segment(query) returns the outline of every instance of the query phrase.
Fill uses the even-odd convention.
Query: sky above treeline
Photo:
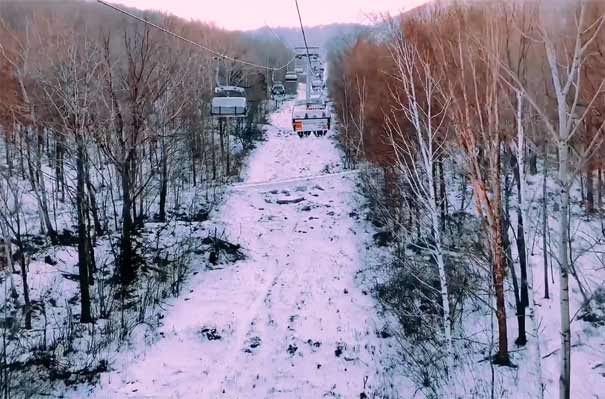
[[[181,17],[215,23],[219,27],[231,30],[252,30],[266,26],[275,27],[296,27],[299,23],[294,0],[114,0],[112,2],[119,3],[140,9],[149,9],[165,11]],[[385,13],[396,14],[426,2],[426,0],[299,0],[303,21],[306,26],[324,25],[334,23],[369,23],[372,19],[372,15]]]

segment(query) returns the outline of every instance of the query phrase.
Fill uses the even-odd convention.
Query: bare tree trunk
[[[211,141],[210,145],[211,149],[212,171],[212,179],[216,181],[217,175],[216,154],[215,134],[214,127],[213,125],[210,131]],[[212,124],[214,125],[213,121]]]
[[[52,224],[50,217],[48,206],[48,198],[42,166],[41,157],[42,157],[41,146],[39,142],[35,147],[34,155],[35,159],[33,165],[35,168],[33,171],[34,178],[32,180],[32,184],[40,210],[46,233],[53,244],[57,244],[57,238],[58,239],[56,231]],[[41,140],[42,134],[39,128],[38,140]]]
[[[549,250],[548,247],[548,212],[547,181],[547,158],[548,160],[546,140],[543,147],[544,153],[544,164],[543,168],[542,191],[543,200],[542,203],[542,238],[543,254],[544,276],[544,298],[549,300],[549,290],[548,267]]]
[[[12,178],[13,172],[13,167],[14,169],[13,160],[12,150],[11,145],[12,147],[14,140],[14,136],[12,140],[9,137],[9,132],[5,130],[4,134],[5,142],[5,153],[6,161],[8,176]]]
[[[88,217],[85,174],[84,161],[85,163],[85,152],[82,138],[79,133],[76,133],[77,159],[76,158],[77,171],[77,197],[76,201],[77,205],[78,221],[78,263],[81,306],[80,322],[85,323],[92,323],[90,292],[89,293],[90,274],[92,268],[90,264],[91,251],[89,238],[87,221]]]
[[[192,186],[195,187],[197,186],[197,163],[200,157],[199,152],[200,154],[199,141],[198,143],[197,131],[193,128],[192,124],[189,124],[188,127],[190,131],[191,149],[191,162],[192,182]]]
[[[503,250],[504,246],[501,223],[502,224],[501,215],[497,216],[495,225],[492,230],[492,234],[494,234],[495,238],[492,250],[493,252],[493,279],[496,296],[496,314],[498,326],[499,339],[498,346],[498,351],[495,362],[501,365],[509,365],[510,363],[508,352],[507,322],[506,317],[506,305],[504,287],[505,273],[505,255]],[[499,215],[502,210],[496,210]]]
[[[522,290],[517,273],[516,266],[512,254],[511,244],[509,234],[509,228],[512,229],[510,210],[510,198],[513,191],[512,184],[516,184],[516,187],[520,187],[519,164],[517,159],[512,152],[506,149],[504,155],[505,159],[504,194],[504,207],[502,227],[503,229],[502,233],[504,248],[504,252],[506,255],[506,267],[510,269],[511,275],[511,279],[513,286],[516,314],[518,326],[518,335],[515,341],[520,347],[527,343],[526,331],[525,308],[522,297]],[[518,195],[517,202],[518,206],[517,215],[521,213],[521,197]],[[512,169],[513,175],[513,181],[511,181],[508,169],[509,165]],[[521,258],[524,257],[524,253],[519,252],[519,260],[521,265]],[[517,235],[516,239],[517,249],[519,242],[519,238]],[[521,274],[524,273],[520,266]],[[518,223],[517,228],[520,228]],[[527,290],[527,283],[525,287]]]
[[[529,153],[529,171],[530,175],[535,176],[538,172],[537,161],[538,157],[535,150],[531,147],[530,146]]]
[[[119,267],[120,280],[123,286],[129,285],[135,278],[135,266],[133,263],[133,250],[131,240],[134,227],[131,212],[132,203],[131,194],[130,164],[129,157],[125,157],[126,159],[121,168],[121,180],[123,201],[122,206],[122,228],[120,244]]]
[[[603,208],[603,196],[604,194],[603,169],[601,168],[598,169],[597,178],[597,208],[600,210],[604,209]]]
[[[559,236],[560,240],[559,245],[560,281],[560,309],[561,331],[561,372],[559,384],[560,394],[561,399],[570,399],[571,353],[570,318],[569,301],[569,247],[570,243],[569,228],[569,208],[570,202],[569,173],[568,167],[569,145],[563,136],[559,143],[558,151],[559,155],[559,165],[560,199],[561,207],[559,215]]]
[[[97,203],[94,184],[92,182],[90,175],[90,166],[89,157],[87,153],[86,154],[85,164],[84,166],[85,172],[86,186],[88,194],[88,198],[90,202],[90,211],[92,215],[95,232],[96,237],[100,237],[105,234],[105,230],[101,221],[99,214],[99,208]]]
[[[586,178],[586,191],[585,206],[585,210],[587,214],[591,214],[594,210],[594,187],[593,172],[589,165],[587,169]]]
[[[168,177],[167,158],[166,160],[167,155],[165,147],[164,139],[162,137],[161,150],[161,161],[160,182],[159,215],[159,222],[165,222],[166,218],[166,214],[165,210],[168,188]]]
[[[435,246],[434,257],[437,262],[440,284],[440,292],[443,310],[443,328],[445,337],[447,361],[448,361],[448,373],[453,373],[453,368],[454,352],[452,335],[451,312],[449,301],[449,290],[447,273],[443,247],[442,228],[443,223],[439,219],[439,208],[437,205],[436,200],[433,194],[433,190],[428,190],[431,194],[429,211],[431,215],[432,230],[435,240]],[[434,183],[430,181],[429,184]]]
[[[506,310],[506,303],[504,287],[504,283],[506,275],[506,262],[504,250],[503,227],[501,177],[501,167],[502,167],[500,146],[501,140],[499,133],[493,133],[497,136],[494,147],[496,160],[493,163],[492,177],[493,201],[491,208],[492,219],[491,224],[493,237],[492,241],[493,265],[493,278],[496,297],[496,315],[498,324],[499,342],[498,354],[495,360],[497,364],[504,365],[509,365],[510,361],[508,350],[508,344]]]
[[[9,296],[15,299],[19,297],[14,283],[13,274],[17,274],[14,265],[10,237],[8,233],[8,230],[4,224],[5,223],[0,222],[0,232],[2,236],[0,238],[0,254],[4,259],[0,261],[0,266],[4,266],[5,277],[4,275],[5,281],[9,281]]]
[[[14,236],[19,253],[19,261],[24,303],[25,329],[30,330],[32,327],[32,312],[28,280],[28,260],[26,257],[26,250],[21,231],[21,222],[20,211],[17,210],[15,218],[16,229],[13,230]],[[16,197],[15,201],[19,201]]]
[[[518,336],[515,342],[517,345],[522,346],[527,343],[526,332],[525,313],[525,309],[522,303],[520,291],[519,281],[513,260],[510,241],[508,237],[508,229],[510,225],[510,222],[507,214],[504,221],[504,230],[502,234],[503,237],[504,249],[506,255],[507,265],[510,269],[515,301],[516,314],[518,325]]]
[[[220,163],[222,167],[224,165],[225,155],[224,131],[224,118],[219,118],[219,140],[220,148],[221,161]]]
[[[520,308],[517,309],[517,315],[522,320],[523,328],[521,328],[521,320],[520,321],[519,335],[515,342],[517,345],[522,346],[526,344],[527,340],[525,332],[525,323],[526,309],[529,305],[527,266],[526,247],[523,208],[524,207],[522,183],[521,179],[523,178],[520,172],[523,167],[521,162],[517,159],[515,167],[513,168],[517,187],[517,198],[518,202],[517,207],[517,226],[516,243],[519,260],[519,264],[521,276],[520,295]]]
[[[55,141],[55,172],[57,183],[57,187],[61,193],[61,202],[65,202],[65,189],[64,166],[64,140],[63,135],[57,133],[57,137]]]
[[[444,167],[443,165],[444,161],[442,156],[438,161],[437,164],[439,172],[439,179],[440,195],[439,202],[440,200],[441,220],[441,228],[443,232],[445,232],[448,213],[448,201],[446,185],[446,180],[444,172]]]
[[[230,136],[230,125],[231,124],[227,123],[225,135],[226,139],[226,175],[228,178],[231,174],[231,160],[230,153],[231,155]]]

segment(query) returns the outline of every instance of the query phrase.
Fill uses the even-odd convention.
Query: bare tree
[[[585,121],[595,105],[603,95],[602,90],[605,85],[605,78],[601,78],[596,91],[587,97],[584,88],[584,82],[581,71],[590,56],[591,47],[601,32],[605,21],[602,10],[593,8],[585,2],[579,2],[575,7],[575,14],[564,18],[564,24],[557,29],[552,20],[563,14],[556,13],[569,9],[562,5],[552,8],[543,4],[539,22],[540,38],[547,61],[549,77],[549,83],[554,95],[554,105],[556,112],[552,113],[533,91],[516,78],[512,73],[508,77],[515,82],[544,124],[547,132],[556,147],[559,161],[558,182],[561,208],[559,214],[558,261],[560,269],[561,354],[560,399],[570,399],[571,385],[571,342],[569,296],[569,275],[571,271],[569,248],[570,248],[570,191],[576,177],[594,151],[599,148],[603,139],[602,125],[597,128],[589,143],[581,149],[576,157],[577,163],[573,164],[574,152],[579,150],[572,143],[577,139],[585,125]],[[565,37],[571,37],[570,42],[566,41]]]
[[[442,225],[444,221],[440,201],[436,195],[436,184],[434,172],[438,160],[443,157],[446,138],[444,125],[447,121],[447,113],[450,101],[448,95],[442,92],[440,85],[442,78],[418,49],[404,38],[401,31],[397,29],[395,42],[391,47],[392,56],[398,71],[397,78],[401,87],[401,93],[393,91],[393,108],[387,119],[387,130],[396,154],[398,168],[429,220],[430,232],[430,239],[425,240],[437,267],[440,284],[441,306],[443,310],[443,333],[445,340],[445,352],[449,373],[453,372],[455,354],[452,336],[452,319],[448,287],[448,278]],[[399,120],[400,113],[405,116],[404,121]]]

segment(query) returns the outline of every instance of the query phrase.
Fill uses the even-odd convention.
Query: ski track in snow
[[[376,303],[355,283],[355,274],[362,266],[367,236],[363,228],[349,216],[355,204],[353,196],[355,176],[337,175],[327,178],[282,184],[277,188],[262,186],[231,190],[219,216],[230,240],[240,243],[246,250],[248,259],[218,270],[203,272],[192,277],[185,292],[167,312],[160,334],[164,337],[151,345],[120,354],[124,359],[116,364],[117,370],[103,375],[100,383],[87,396],[95,398],[323,398],[359,398],[367,376],[366,394],[381,386],[386,372],[381,360],[386,341],[377,338],[380,322],[376,313]],[[340,155],[333,142],[327,137],[299,139],[290,129],[291,100],[273,114],[265,143],[260,144],[249,160],[245,183],[287,179],[342,171]],[[200,332],[204,327],[214,328],[221,339],[210,340]],[[277,204],[277,199],[294,199],[304,197],[301,203]]]

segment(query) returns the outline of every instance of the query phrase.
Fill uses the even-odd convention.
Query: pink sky
[[[298,20],[294,0],[112,0],[118,3],[124,4],[141,9],[157,9],[170,12],[179,16],[215,23],[219,26],[228,29],[254,29],[262,27],[266,24],[273,27],[278,26],[298,26]],[[308,26],[340,22],[368,22],[368,14],[388,12],[395,13],[425,2],[425,0],[299,0],[303,22]]]

